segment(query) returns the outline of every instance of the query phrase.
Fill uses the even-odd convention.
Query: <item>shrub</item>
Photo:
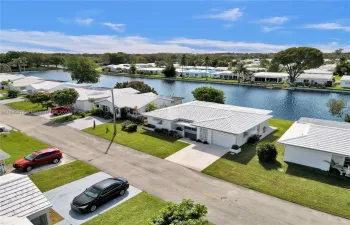
[[[253,135],[249,137],[247,141],[247,143],[253,144],[257,143],[260,139],[260,135]]]
[[[199,139],[197,139],[196,142],[203,142]]]
[[[304,83],[303,82],[300,82],[296,83],[296,86],[299,87],[303,87],[304,85]]]
[[[103,118],[108,119],[109,119],[113,118],[113,114],[109,112],[103,112]]]
[[[162,131],[163,130],[159,128],[155,128],[154,131],[158,133],[161,133]]]
[[[275,161],[278,153],[276,148],[274,144],[272,143],[262,143],[257,146],[257,153],[259,160],[259,161],[264,162],[271,162]]]
[[[203,144],[210,144],[206,141],[204,141]]]
[[[170,136],[175,136],[173,135],[177,134],[177,132],[173,130],[172,129],[169,133]]]
[[[175,133],[173,137],[176,139],[178,139],[182,138],[182,135],[178,133]]]
[[[130,121],[125,121],[122,126],[122,130],[128,132],[136,132],[137,130],[137,124],[135,124]]]
[[[238,150],[240,147],[238,145],[234,144],[235,145],[232,145],[231,149],[233,149]]]
[[[81,118],[85,118],[86,117],[86,113],[84,112],[80,112],[79,114]]]
[[[152,124],[144,124],[143,126],[151,128],[156,128],[156,126]]]
[[[163,128],[162,131],[164,134],[169,134],[169,130],[165,128]]]
[[[303,84],[307,87],[311,86],[310,85],[310,82],[306,82]]]
[[[20,92],[21,91],[15,90],[8,90],[8,98],[17,98]]]
[[[93,107],[90,111],[91,115],[96,116],[102,117],[101,116],[103,115],[103,111],[96,107]]]

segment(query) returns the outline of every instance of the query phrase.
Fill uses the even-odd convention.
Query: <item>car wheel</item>
[[[27,166],[26,168],[26,172],[30,172],[33,168],[32,166]]]
[[[60,160],[59,158],[54,158],[52,161],[53,164],[57,164]]]
[[[93,212],[96,210],[97,206],[96,205],[93,205],[90,207],[90,211]]]
[[[125,190],[124,189],[120,191],[120,196],[123,196],[125,194]]]

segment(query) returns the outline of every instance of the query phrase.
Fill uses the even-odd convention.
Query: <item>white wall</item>
[[[328,80],[314,79],[309,79],[309,83],[315,84],[313,83],[321,84],[325,84],[329,81],[333,82],[332,80]],[[303,81],[308,79],[306,79],[300,78],[296,78],[296,82],[305,82]]]
[[[325,160],[330,162],[332,158],[332,154],[330,153],[314,150],[295,146],[287,145],[285,145],[284,157],[284,161],[303,165],[320,169],[326,171],[328,171],[330,166],[329,163],[325,162]]]
[[[350,88],[350,81],[340,81],[340,86],[344,88]]]
[[[162,124],[159,124],[159,121],[160,119],[155,118],[151,117],[147,117],[147,120],[148,124],[151,124],[156,126],[156,128],[160,128],[160,129],[164,128],[170,130],[172,129],[172,121],[166,120],[160,120],[162,121]]]
[[[211,133],[211,137],[212,138],[208,139],[212,141],[208,143],[210,143],[215,144],[224,147],[231,148],[232,145],[237,143],[236,142],[237,140],[236,135],[212,130]]]
[[[74,107],[76,111],[88,111],[92,109],[94,105],[94,103],[92,103],[87,100],[81,101],[82,100],[77,100],[75,104],[73,104],[73,108]]]

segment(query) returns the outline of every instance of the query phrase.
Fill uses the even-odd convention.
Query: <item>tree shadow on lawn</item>
[[[281,168],[282,168],[282,164],[279,161],[275,160],[275,161],[267,163],[268,162],[263,162],[259,161],[260,165],[266,170],[277,170]]]
[[[52,127],[56,127],[65,126],[65,124],[53,121],[49,121],[43,124],[43,125]]]
[[[292,163],[288,162],[285,162],[289,165],[286,171],[286,174],[299,177],[306,179],[312,180],[323,183],[343,188],[347,188],[350,189],[350,178],[348,178],[328,172],[324,171],[318,169],[305,166]]]

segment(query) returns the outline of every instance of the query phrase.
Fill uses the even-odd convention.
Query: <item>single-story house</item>
[[[238,78],[238,76],[231,71],[217,71],[219,72],[212,73],[212,78],[221,79],[226,79],[237,80]]]
[[[346,75],[342,76],[341,80],[340,81],[340,86],[343,88],[350,88],[350,75],[348,76],[344,76]]]
[[[247,67],[246,69],[251,72],[265,72],[268,70],[266,68],[258,67]]]
[[[125,72],[125,73],[129,72],[130,68],[130,64],[121,64],[115,65],[111,64],[113,65],[108,65],[103,67],[103,68],[108,70],[110,72]]]
[[[27,87],[26,89],[28,93],[43,92],[53,92],[57,90],[61,90],[67,88],[83,88],[91,86],[91,84],[78,84],[66,82],[48,81],[44,81],[39,83],[33,84]]]
[[[304,73],[300,75],[296,78],[296,82],[298,83],[300,82],[305,83],[307,82],[311,84],[327,84],[330,86],[332,86],[334,81],[333,76],[332,74],[318,74],[308,73]]]
[[[3,81],[10,81],[8,80],[13,81],[18,80],[24,78],[25,76],[21,74],[14,74],[4,73],[0,73],[0,83]],[[0,84],[0,88],[2,89],[9,88],[4,86],[3,86]]]
[[[165,69],[163,68],[159,68],[161,67],[155,68],[148,68],[140,67],[142,68],[137,68],[136,73],[141,74],[162,74],[162,71]]]
[[[26,218],[36,225],[50,225],[49,209],[53,206],[44,195],[40,191],[27,175],[22,175],[14,173],[10,173],[0,177],[0,197],[1,201],[0,208],[0,216],[5,217],[11,217],[15,220],[19,220],[18,217],[22,218]]]
[[[256,72],[258,73],[254,73],[251,78],[251,81],[258,82],[276,82],[280,83],[288,81],[289,75],[285,73],[271,72]]]
[[[75,89],[79,94],[79,96],[74,105],[73,103],[74,110],[78,111],[82,111],[85,112],[90,110],[95,106],[95,102],[100,100],[105,99],[111,96],[111,92],[108,90],[101,90],[82,88],[75,88]]]
[[[327,75],[331,75],[334,73],[331,71],[329,71],[325,69],[321,69],[319,68],[317,69],[312,69],[304,70],[303,73],[308,74],[320,74]]]
[[[182,69],[176,69],[177,76],[179,76],[183,75],[184,77],[188,77],[203,78],[208,77],[208,78],[212,77],[212,73],[216,71],[211,70],[207,69],[209,70],[192,69],[188,70],[183,70],[183,72],[182,73]]]
[[[26,88],[31,85],[39,83],[46,81],[45,80],[41,78],[32,76],[28,76],[17,80],[14,80],[12,84],[9,85],[9,88],[12,90],[19,90],[23,92],[23,93],[26,92]]]
[[[330,163],[332,160],[344,168],[350,167],[350,123],[307,118],[301,118],[290,127],[277,142],[284,145],[284,161],[320,169],[326,171],[330,170]]]
[[[170,131],[172,130],[187,138],[196,139],[221,146],[230,148],[232,145],[236,144],[240,146],[246,143],[249,137],[255,135],[260,135],[264,136],[271,130],[268,125],[268,122],[271,117],[272,111],[221,104],[199,101],[193,101],[178,105],[156,110],[150,112],[142,113],[143,116],[147,117],[148,123],[153,125],[159,129],[166,129]]]

